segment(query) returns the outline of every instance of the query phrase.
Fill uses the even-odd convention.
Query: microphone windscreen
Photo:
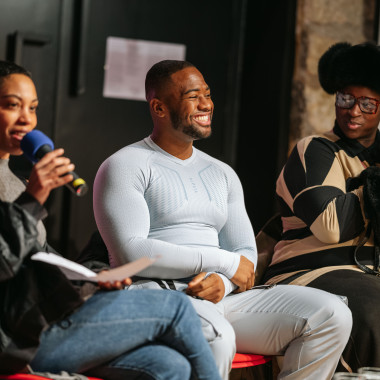
[[[54,150],[54,144],[52,140],[41,131],[35,129],[25,135],[21,141],[20,146],[25,155],[28,159],[34,163],[35,163],[42,157],[38,157],[37,153],[42,146],[47,145],[47,149],[52,148],[49,150]]]

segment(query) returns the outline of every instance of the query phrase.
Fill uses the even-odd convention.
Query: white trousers
[[[283,365],[278,379],[295,380],[323,380],[331,379],[333,375],[341,354],[348,340],[352,325],[351,312],[340,297],[317,289],[290,285],[279,285],[271,288],[261,289],[254,289],[238,294],[231,294],[217,304],[202,300],[189,297],[198,314],[201,318],[203,332],[211,347],[220,373],[223,380],[228,380],[232,360],[236,351],[243,353],[253,353],[277,356],[284,356]],[[128,289],[145,288],[160,288],[157,283],[150,281],[139,281]],[[188,285],[174,281],[177,290],[183,290]]]

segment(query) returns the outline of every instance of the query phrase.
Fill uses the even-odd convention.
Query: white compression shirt
[[[121,149],[106,160],[99,169],[94,182],[94,212],[97,225],[109,252],[111,266],[117,266],[137,259],[143,256],[152,257],[159,255],[159,259],[151,266],[138,274],[143,277],[167,279],[186,278],[203,271],[220,273],[229,293],[234,288],[229,280],[236,272],[242,254],[256,265],[257,255],[254,233],[245,209],[243,193],[240,181],[231,167],[193,147],[192,157],[185,160],[179,159],[162,150],[148,137],[141,141]]]

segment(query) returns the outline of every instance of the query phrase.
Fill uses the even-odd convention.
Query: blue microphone
[[[42,132],[35,129],[25,135],[21,141],[20,146],[25,155],[31,162],[35,163],[39,161],[43,156],[54,149],[54,144],[51,139]],[[70,182],[65,185],[76,195],[81,196],[85,195],[88,190],[88,187],[85,181],[74,172],[68,172],[75,178]]]

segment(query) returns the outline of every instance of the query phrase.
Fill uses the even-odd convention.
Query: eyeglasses
[[[342,92],[337,92],[335,105],[341,108],[348,109],[352,108],[356,103],[358,104],[360,109],[363,113],[370,114],[374,114],[377,112],[380,101],[374,98],[367,97],[361,96],[363,97],[356,97],[350,94],[340,93]]]

